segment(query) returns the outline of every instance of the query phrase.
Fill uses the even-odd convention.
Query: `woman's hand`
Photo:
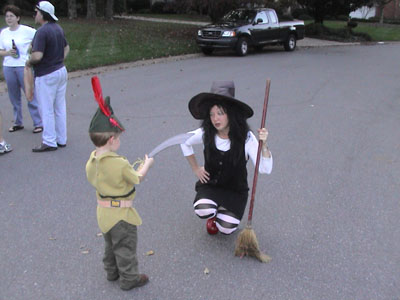
[[[263,145],[266,145],[267,140],[268,136],[268,132],[266,128],[260,128],[262,129],[258,129],[259,137],[259,141],[260,139],[263,143]]]
[[[8,55],[11,56],[15,56],[17,53],[15,49],[11,49],[8,51]]]
[[[259,136],[259,140],[262,141],[262,156],[265,157],[270,158],[271,156],[271,154],[268,148],[267,144],[268,132],[266,128],[260,128],[262,129],[258,129]]]
[[[203,168],[205,167],[198,167],[198,168],[194,170],[194,172],[197,177],[200,181],[202,183],[207,183],[209,179],[209,175],[211,175]]]

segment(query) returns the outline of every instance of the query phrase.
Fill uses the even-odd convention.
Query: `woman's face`
[[[7,11],[5,15],[5,19],[6,23],[9,27],[13,27],[17,26],[20,19],[20,17],[18,17],[13,13],[9,11]]]
[[[211,122],[213,125],[217,130],[217,131],[221,131],[228,130],[229,128],[229,121],[228,116],[224,111],[222,107],[217,107],[219,106],[215,105],[211,108],[210,113],[210,118]]]

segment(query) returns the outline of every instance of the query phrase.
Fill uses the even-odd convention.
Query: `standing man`
[[[66,146],[67,138],[66,113],[66,103],[65,98],[67,83],[67,72],[64,61],[69,52],[69,47],[62,29],[56,22],[58,19],[55,15],[55,10],[53,5],[47,1],[40,1],[36,7],[35,23],[41,25],[37,31],[33,40],[32,52],[31,57],[25,64],[29,67],[33,65],[35,76],[35,90],[43,123],[42,144],[37,147],[32,149],[33,152],[40,152],[53,151]]]

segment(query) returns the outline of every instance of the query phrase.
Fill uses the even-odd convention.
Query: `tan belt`
[[[102,207],[109,208],[123,208],[132,207],[133,200],[97,200],[98,205]]]

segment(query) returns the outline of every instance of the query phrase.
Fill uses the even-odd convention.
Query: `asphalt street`
[[[269,264],[263,264],[252,258],[234,257],[234,245],[238,234],[209,236],[203,221],[194,215],[192,207],[195,177],[178,147],[172,147],[160,153],[144,182],[137,186],[135,205],[144,222],[139,229],[138,257],[140,270],[150,276],[149,285],[127,292],[120,290],[117,283],[107,282],[102,264],[103,239],[97,226],[95,192],[86,180],[85,164],[93,148],[87,133],[90,120],[97,107],[87,75],[70,79],[67,92],[68,132],[68,147],[49,153],[31,153],[32,147],[40,144],[40,136],[32,134],[32,124],[25,104],[24,109],[25,129],[14,133],[6,132],[12,121],[12,109],[6,93],[0,93],[0,107],[4,120],[4,138],[14,146],[14,151],[0,157],[0,300],[114,299],[181,300],[211,299],[348,300],[400,300],[400,159],[400,44],[383,44],[299,49],[291,54],[275,47],[243,57],[227,53],[114,70],[99,74],[105,96],[109,94],[114,111],[127,129],[122,136],[120,153],[133,161],[147,153],[166,138],[198,127],[200,123],[192,118],[187,108],[188,99],[200,92],[208,92],[213,80],[235,80],[237,98],[248,103],[255,111],[255,116],[248,121],[254,132],[259,127],[267,77],[272,80],[267,119],[269,146],[275,159],[272,175],[259,175],[253,221],[253,226],[262,250],[273,258]],[[254,169],[248,162],[249,178],[251,183]],[[198,159],[202,162],[201,147],[197,147]],[[245,216],[239,228],[247,224]]]

